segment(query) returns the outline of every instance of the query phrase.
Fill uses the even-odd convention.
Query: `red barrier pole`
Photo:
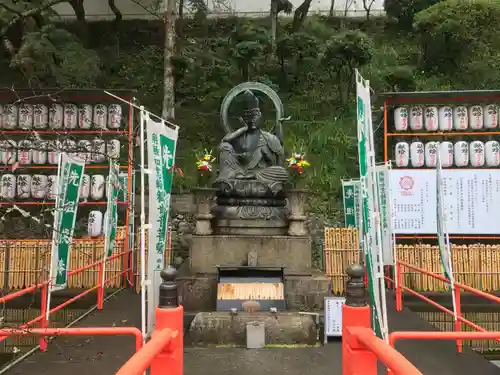
[[[156,309],[155,318],[155,327],[152,338],[164,329],[170,329],[173,333],[170,345],[167,345],[161,353],[157,355],[151,363],[151,368],[150,375],[163,375],[168,371],[168,375],[183,375],[183,307],[179,305],[176,278],[177,271],[173,267],[169,266],[161,272],[162,283],[159,292],[159,304]]]
[[[40,322],[40,328],[44,329],[49,327],[48,326],[47,313],[48,291],[48,284],[44,284],[42,287],[41,292],[41,305],[40,314],[42,318]],[[41,336],[39,341],[40,351],[45,352],[47,349],[48,344],[47,339],[46,337],[42,336]]]
[[[98,284],[99,286],[97,290],[97,307],[98,311],[103,309],[104,299],[104,277],[103,273],[104,269],[104,261],[101,261],[98,266]]]
[[[459,318],[461,317],[461,292],[460,287],[454,285],[454,288],[453,293],[455,294],[456,314],[455,323],[454,321],[455,328],[455,332],[460,332],[461,330],[461,322]],[[456,340],[457,352],[461,353],[463,349],[463,345],[462,340],[458,339]]]
[[[396,311],[401,312],[403,308],[402,295],[402,282],[403,278],[402,277],[401,264],[398,262],[395,263],[396,273],[396,278],[397,282],[396,289]]]
[[[342,348],[342,375],[377,375],[377,359],[374,353],[356,344],[356,339],[348,333],[348,328],[353,327],[359,327],[371,330],[371,315],[370,308],[367,303],[364,279],[364,267],[358,264],[353,264],[346,270],[349,278],[346,284],[346,300],[342,310],[342,333],[343,337]]]

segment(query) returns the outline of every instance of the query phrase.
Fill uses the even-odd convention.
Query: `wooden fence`
[[[488,292],[495,292],[500,290],[500,245],[491,245],[475,244],[473,245],[452,245],[453,270],[456,281],[463,283],[477,289]],[[325,237],[324,244],[324,262],[326,275],[331,277],[333,294],[343,294],[346,277],[345,270],[351,264],[359,262],[360,254],[357,229],[335,228],[326,228],[324,233]],[[439,250],[437,246],[418,244],[414,245],[397,245],[397,258],[410,264],[435,273],[442,274]],[[425,292],[438,292],[445,291],[445,286],[443,282],[410,270],[402,268],[405,285],[415,290]]]

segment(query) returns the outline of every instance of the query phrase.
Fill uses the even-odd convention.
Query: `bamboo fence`
[[[48,279],[48,273],[50,265],[51,240],[0,240],[0,289],[5,290],[21,289],[41,282]],[[79,268],[102,259],[104,252],[104,236],[93,239],[75,239],[72,243],[69,266],[70,270]],[[91,288],[98,284],[98,267],[94,267],[68,278],[68,288]],[[121,281],[118,275],[123,267],[123,260],[119,257],[108,262],[106,266],[106,278],[116,277],[107,285],[111,288],[120,288]],[[125,248],[125,229],[121,226],[117,232],[115,252],[122,252]]]
[[[472,245],[452,245],[453,272],[456,281],[486,292],[496,292],[500,290],[500,245],[492,245],[474,244]],[[345,270],[349,265],[359,262],[360,254],[357,229],[335,228],[325,228],[324,253],[325,274],[331,278],[332,290],[334,294],[343,294],[346,280]],[[431,272],[442,274],[439,250],[438,246],[418,244],[414,245],[397,245],[397,255],[398,259]],[[403,267],[402,270],[404,285],[417,291],[426,292],[438,292],[445,291],[445,284],[438,280]]]
[[[477,324],[489,332],[496,332],[500,331],[500,312],[462,312],[463,317]],[[438,329],[442,331],[446,331],[450,332],[454,331],[454,327],[453,316],[443,312],[417,312],[424,319],[428,321]],[[482,352],[492,351],[496,351],[500,350],[500,343],[495,340],[464,340],[464,344],[468,345],[475,350]],[[463,324],[462,324],[462,331],[476,331],[472,328]]]

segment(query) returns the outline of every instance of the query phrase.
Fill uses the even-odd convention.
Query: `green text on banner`
[[[345,222],[345,227],[350,228],[359,228],[359,202],[360,180],[349,180],[347,181],[342,181],[343,197],[344,208]]]
[[[172,181],[174,170],[175,155],[178,136],[178,129],[173,129],[163,122],[156,122],[147,116],[146,122],[149,183],[149,224],[148,247],[147,275],[148,283],[148,309],[147,318],[148,333],[152,330],[154,322],[154,312],[158,302],[158,292],[161,281],[160,273],[164,266],[164,253],[165,253]]]
[[[380,222],[378,210],[378,187],[376,182],[375,165],[375,154],[371,113],[371,106],[369,82],[364,80],[356,69],[358,141],[362,206],[362,226],[363,250],[365,257],[365,264],[368,281],[368,288],[372,303],[372,310],[373,328],[377,336],[385,339],[387,335],[387,324],[385,300],[385,282],[383,278],[383,258],[380,246]]]
[[[50,291],[54,291],[63,289],[67,287],[67,275],[69,268],[69,260],[78,206],[80,187],[85,166],[85,162],[77,157],[62,153],[60,156],[60,161],[58,177],[58,184],[56,202],[56,209],[54,222],[52,250],[51,253],[50,284]]]

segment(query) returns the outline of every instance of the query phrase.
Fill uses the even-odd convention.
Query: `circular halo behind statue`
[[[220,111],[221,123],[226,133],[232,132],[233,130],[229,122],[229,118],[228,114],[231,103],[237,96],[248,90],[261,92],[271,99],[274,105],[276,112],[276,125],[278,125],[283,117],[284,111],[283,103],[277,93],[270,87],[262,83],[256,82],[245,82],[236,86],[229,91],[223,100]]]

